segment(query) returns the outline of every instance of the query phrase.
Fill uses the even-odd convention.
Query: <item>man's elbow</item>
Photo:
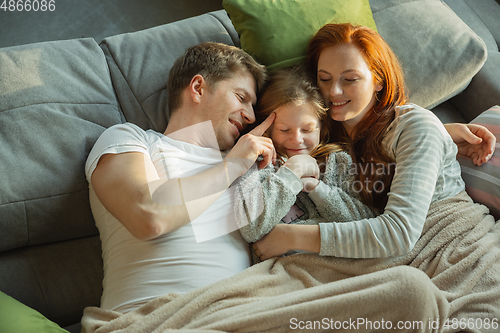
[[[136,238],[144,241],[151,240],[174,231],[190,222],[189,216],[186,209],[180,210],[179,207],[173,206],[166,207],[155,205],[144,205],[135,209],[133,216],[129,216],[126,223],[124,224],[132,235]]]
[[[142,224],[140,228],[138,228],[132,232],[131,230],[131,232],[134,237],[142,241],[148,241],[156,238],[164,234],[163,229],[158,223],[152,222],[147,222]]]
[[[127,228],[132,235],[136,238],[142,241],[146,241],[154,239],[168,232],[165,227],[164,223],[162,223],[159,217],[153,212],[143,211],[135,217],[131,217],[128,225],[131,226]]]

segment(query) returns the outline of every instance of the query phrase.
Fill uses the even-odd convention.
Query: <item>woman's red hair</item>
[[[360,167],[361,172],[357,172],[356,179],[360,181],[361,189],[361,197],[365,203],[381,211],[386,206],[387,196],[393,176],[395,163],[387,153],[382,143],[386,130],[395,117],[395,108],[406,103],[407,101],[403,72],[399,61],[389,46],[379,34],[370,28],[362,26],[355,26],[347,24],[327,24],[320,29],[310,42],[307,55],[307,66],[317,83],[318,60],[322,52],[325,48],[342,44],[350,44],[355,46],[361,53],[372,72],[375,83],[383,86],[382,90],[377,92],[375,103],[371,111],[366,114],[353,130],[353,137],[351,138],[344,129],[341,122],[335,121],[329,117],[328,124],[331,141],[347,145],[356,166]]]

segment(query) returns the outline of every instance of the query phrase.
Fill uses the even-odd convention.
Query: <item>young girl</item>
[[[328,116],[321,97],[311,80],[298,69],[287,69],[271,73],[268,85],[258,102],[256,116],[261,119],[267,118],[273,112],[277,113],[275,120],[266,133],[271,138],[279,156],[277,165],[258,170],[256,165],[237,181],[235,196],[235,211],[238,224],[244,226],[239,230],[247,242],[252,243],[259,240],[273,229],[278,223],[295,224],[317,224],[320,220],[343,222],[376,216],[374,211],[360,201],[351,174],[351,158],[339,145],[321,143],[327,141],[329,136],[327,129],[321,122]],[[322,239],[323,244],[328,244],[329,239]]]

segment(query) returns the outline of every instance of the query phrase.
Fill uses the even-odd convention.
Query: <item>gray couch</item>
[[[188,46],[207,40],[239,45],[238,35],[224,10],[138,32],[110,37],[98,44],[92,38],[51,42],[0,49],[0,173],[1,177],[0,200],[0,291],[35,309],[71,332],[78,332],[83,308],[90,305],[99,306],[103,273],[100,241],[89,206],[87,182],[84,173],[85,160],[96,139],[105,129],[117,123],[132,122],[145,129],[150,128],[163,132],[168,122],[163,111],[166,106],[166,85],[169,69],[173,62]],[[444,0],[485,43],[476,40],[475,63],[469,71],[472,75],[442,83],[431,92],[420,90],[428,86],[423,75],[421,86],[411,85],[410,93],[417,103],[432,108],[444,122],[456,121],[467,122],[491,106],[500,103],[500,4],[494,0]],[[403,52],[419,41],[398,38],[394,27],[407,20],[401,8],[412,5],[421,8],[444,5],[438,0],[372,0],[371,4],[379,31],[393,47]],[[404,62],[406,75],[413,76],[408,62]],[[440,94],[428,99],[437,88]],[[417,56],[413,62],[418,64],[421,59]],[[436,73],[433,81],[440,79]]]

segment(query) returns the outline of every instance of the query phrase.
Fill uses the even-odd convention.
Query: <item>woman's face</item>
[[[269,136],[272,140],[277,151],[282,154],[286,154],[289,157],[300,154],[309,154],[315,147],[319,145],[320,139],[320,121],[314,108],[310,103],[302,103],[300,104],[290,103],[275,109],[276,117],[273,124],[268,130]]]
[[[326,48],[321,52],[318,63],[317,76],[317,83],[322,95],[330,109],[329,113],[332,119],[341,122],[349,135],[351,135],[352,130],[361,120],[364,116],[374,105],[376,92],[382,90],[382,85],[375,84],[372,72],[360,51],[354,45],[348,44],[342,44]]]

